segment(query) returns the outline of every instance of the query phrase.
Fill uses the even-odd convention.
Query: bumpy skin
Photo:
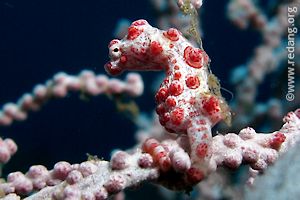
[[[166,76],[155,96],[157,104],[156,112],[159,116],[160,122],[169,132],[173,132],[179,134],[188,134],[191,147],[191,156],[193,161],[193,165],[203,169],[204,160],[208,160],[209,156],[209,145],[211,138],[211,127],[221,120],[230,117],[230,113],[227,104],[220,94],[220,87],[216,78],[209,70],[209,65],[210,59],[203,49],[196,48],[186,39],[182,35],[178,30],[172,28],[166,31],[160,30],[149,25],[147,21],[143,20],[136,20],[128,29],[128,33],[123,40],[112,40],[109,45],[109,53],[111,60],[105,66],[106,71],[112,75],[117,75],[126,70],[148,71],[153,70],[165,70]]]

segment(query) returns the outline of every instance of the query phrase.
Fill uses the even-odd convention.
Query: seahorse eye
[[[120,49],[116,48],[112,50],[115,52],[118,52],[119,50]]]

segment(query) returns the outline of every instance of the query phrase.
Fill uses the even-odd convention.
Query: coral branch
[[[2,111],[0,111],[0,126],[7,126],[11,124],[14,120],[21,121],[26,119],[29,111],[36,111],[49,100],[53,98],[63,98],[67,96],[69,91],[74,91],[81,92],[88,95],[94,96],[102,94],[119,94],[123,93],[127,94],[131,96],[140,96],[143,92],[143,83],[141,78],[139,74],[133,73],[128,74],[124,82],[117,79],[110,79],[105,75],[95,75],[93,71],[83,70],[79,75],[75,76],[69,75],[65,73],[61,72],[54,75],[53,79],[49,80],[44,84],[40,84],[34,87],[32,94],[26,93],[20,98],[17,103],[6,103],[3,107]]]
[[[128,187],[132,187],[136,186],[145,180],[151,180],[156,179],[159,175],[159,168],[151,167],[153,161],[151,157],[138,151],[132,155],[128,156],[126,161],[130,164],[122,169],[111,169],[113,161],[110,163],[106,161],[98,160],[93,160],[78,164],[71,165],[63,163],[59,163],[49,172],[43,167],[39,166],[33,167],[24,176],[19,172],[12,173],[8,177],[9,182],[0,185],[2,190],[7,193],[13,192],[27,194],[34,189],[35,191],[40,190],[40,191],[24,199],[27,200],[65,199],[107,199],[107,197],[120,191]],[[56,186],[49,186],[43,189],[42,185],[46,186],[46,184]],[[61,179],[66,179],[65,181],[61,182]]]
[[[15,142],[12,139],[8,138],[7,138],[3,140],[0,136],[0,164],[4,164],[6,163],[10,160],[11,156],[15,154],[17,150],[17,146]]]
[[[146,153],[142,153],[139,148],[131,155],[122,151],[117,151],[112,157],[110,162],[99,160],[92,160],[77,164],[71,165],[65,162],[60,162],[55,165],[54,169],[48,172],[44,166],[34,166],[24,175],[19,172],[11,173],[8,177],[8,182],[0,184],[1,190],[5,193],[27,194],[33,191],[40,191],[27,198],[27,200],[66,199],[105,199],[109,196],[117,193],[126,188],[136,186],[144,181],[154,181],[174,190],[189,190],[189,188],[204,178],[190,165],[191,161],[187,153],[191,151],[183,144],[189,140],[172,140],[168,139],[161,141],[150,139],[145,142],[142,148]],[[274,163],[279,156],[293,146],[300,140],[300,108],[294,112],[288,113],[284,119],[285,123],[280,130],[269,134],[264,134],[256,133],[252,128],[247,128],[240,131],[239,135],[234,134],[218,135],[212,138],[211,149],[212,149],[208,167],[209,173],[214,172],[218,167],[225,166],[232,168],[237,168],[242,164],[249,164],[251,168],[260,172],[264,171],[268,166]]]

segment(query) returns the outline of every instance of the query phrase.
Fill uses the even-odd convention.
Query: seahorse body
[[[106,71],[113,75],[117,75],[121,73],[125,70],[137,70],[141,71],[154,70],[165,70],[166,76],[155,96],[157,104],[156,112],[159,116],[160,122],[168,131],[180,134],[187,132],[191,146],[191,156],[196,164],[203,163],[203,159],[209,158],[209,144],[211,136],[211,127],[221,120],[230,118],[230,112],[226,102],[220,94],[220,87],[218,81],[209,69],[210,59],[203,49],[196,48],[186,39],[182,35],[177,29],[171,28],[166,31],[155,28],[150,25],[144,20],[136,20],[128,29],[128,34],[121,40],[112,40],[109,45],[109,53],[111,60],[105,66]]]

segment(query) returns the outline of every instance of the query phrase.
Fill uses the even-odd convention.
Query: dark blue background
[[[93,70],[98,73],[104,73],[103,64],[108,60],[107,51],[107,44],[113,38],[112,34],[119,18],[126,18],[133,20],[143,18],[155,25],[154,15],[149,1],[133,0],[112,0],[108,1],[96,0],[7,0],[0,0],[0,104],[17,100],[23,93],[31,91],[35,84],[42,83],[59,71],[75,74],[84,68]],[[134,139],[135,125],[115,110],[114,103],[103,96],[93,98],[88,102],[79,100],[78,94],[72,94],[68,99],[50,101],[40,112],[30,114],[29,119],[24,122],[16,123],[10,127],[0,129],[1,136],[14,138],[20,148],[18,152],[5,168],[5,172],[19,170],[26,171],[31,164],[43,164],[50,168],[58,161],[80,162],[86,159],[85,153],[95,154],[108,160],[110,151],[116,148],[126,149],[135,143]],[[241,31],[235,28],[225,17],[225,0],[207,0],[204,5],[203,24],[205,34],[204,47],[212,59],[212,69],[221,80],[222,86],[233,91],[229,83],[229,73],[233,66],[245,63],[260,40],[256,31]],[[151,88],[151,81],[157,73],[141,73],[145,79],[146,85],[145,95],[137,99],[141,110],[149,112],[154,109],[154,100]]]

